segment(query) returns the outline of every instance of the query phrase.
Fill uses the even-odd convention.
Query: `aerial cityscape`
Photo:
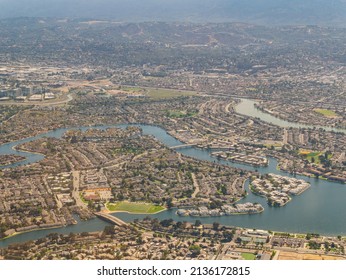
[[[127,21],[120,17],[82,14],[77,17],[63,14],[25,14],[24,8],[17,9],[15,15],[0,14],[0,260],[345,260],[346,232],[346,95],[346,18],[336,11],[331,21],[318,13],[319,22],[296,15],[292,19],[287,15],[269,25],[269,17],[224,15],[215,21],[218,5],[212,13],[206,22],[183,13],[182,19],[172,12],[165,22],[162,18],[134,18],[138,10]],[[341,4],[340,9],[346,9],[346,1],[334,1]]]

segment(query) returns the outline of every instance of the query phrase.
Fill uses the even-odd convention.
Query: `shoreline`
[[[185,218],[183,217],[198,218],[209,218],[216,217],[214,218],[223,217],[231,216],[244,215],[253,215],[260,214],[265,211],[264,210],[263,206],[262,205],[262,210],[257,212],[249,213],[250,212],[242,213],[234,213],[229,215],[225,215],[211,216],[212,215],[206,216],[190,216],[192,215],[182,216],[178,215],[176,211],[175,215],[179,216],[177,217]],[[225,225],[223,226],[227,226],[229,225]]]
[[[50,227],[42,228],[38,228],[25,231],[20,232],[16,232],[12,234],[1,239],[0,238],[0,242],[11,238],[19,235],[31,232],[42,231],[44,230],[55,229],[61,228],[69,226],[70,225],[63,225],[59,226]],[[0,247],[1,249],[1,245]]]
[[[23,144],[18,144],[18,145],[13,146],[12,149],[12,150],[20,152],[33,154],[38,155],[40,155],[45,157],[47,156],[38,152],[34,152],[27,150],[23,148],[21,148],[17,147]],[[28,143],[33,142],[31,141],[29,142],[25,142]],[[35,141],[34,139],[33,141]],[[26,143],[22,143],[24,144]],[[23,161],[25,161],[24,159]]]
[[[270,115],[271,117],[279,119],[279,120],[294,124],[298,125],[302,125],[308,128],[308,126],[313,126],[317,128],[317,129],[321,128],[323,129],[327,128],[332,129],[329,131],[336,133],[341,133],[346,134],[346,128],[342,127],[325,126],[317,125],[318,124],[314,125],[309,123],[303,122],[296,122],[286,119],[282,118],[279,116],[277,116],[273,113],[264,108],[260,107],[259,108],[256,102],[254,106],[254,107],[263,113]],[[258,101],[262,101],[261,99]]]
[[[290,173],[289,171],[282,168],[280,168],[280,163],[278,163],[276,169],[276,170],[281,171],[294,176],[297,175],[309,178],[314,178],[318,180],[323,180],[331,183],[335,183],[346,184],[346,181],[338,180],[334,180],[321,176],[318,177],[312,173],[305,173],[299,172],[299,171],[294,173]]]
[[[292,235],[293,238],[300,238],[296,236],[306,235],[312,232],[298,232],[280,231],[269,229],[256,228],[255,231],[265,231],[274,236],[276,235],[274,234],[287,234]],[[11,238],[22,234],[31,232],[47,230],[48,229],[54,229],[61,228],[69,226],[70,225],[64,225],[55,227],[47,228],[40,228],[21,232],[17,232],[9,236],[0,239],[0,242]],[[232,225],[224,225],[220,224],[226,228],[231,228],[241,230],[247,230],[252,231],[255,229],[253,228],[243,227]],[[339,235],[319,235],[321,238],[325,237],[329,238],[330,237],[335,238]],[[208,223],[206,224],[202,224],[202,226],[207,226],[211,227],[213,225]],[[206,217],[194,217],[188,216],[186,217],[195,218],[207,218],[210,216]],[[18,241],[20,242],[11,243],[13,244],[18,243],[23,243],[27,241]],[[345,238],[346,236],[346,235],[341,235],[340,234],[341,238]],[[9,245],[2,247],[5,248],[11,245],[9,243]],[[123,211],[117,211],[117,213],[123,212],[124,213]],[[90,232],[100,232],[102,231],[97,231],[93,231]],[[169,210],[167,209],[161,211],[160,212]],[[30,239],[33,240],[39,240],[37,239]],[[241,214],[236,214],[239,215],[243,215]],[[132,222],[129,223],[133,223],[133,220]],[[261,213],[260,211],[259,214]],[[188,222],[191,223],[193,222]],[[66,235],[68,234],[63,234]]]
[[[124,211],[115,211],[111,213],[114,213],[121,212],[131,214],[148,215],[154,215],[164,211],[167,211],[167,209],[165,209],[158,212],[152,213],[136,213]],[[149,125],[156,127],[165,129],[163,128],[165,127],[158,125]],[[133,124],[124,124],[122,125],[128,126],[135,125],[139,125],[137,124],[131,123]],[[175,137],[171,135],[167,130],[166,132],[167,134],[175,138],[176,139]],[[118,125],[108,125],[110,126],[119,127],[119,123]],[[42,230],[46,230],[44,229],[36,229],[34,230],[31,231]],[[19,146],[17,145],[13,147],[11,148],[13,149],[15,147]],[[22,233],[17,233],[19,234],[24,233],[26,232],[20,232]],[[246,180],[244,180],[244,185],[246,182]],[[289,174],[289,173],[285,171],[285,173]],[[89,127],[93,127],[92,125]],[[245,213],[243,214],[247,214],[249,213]],[[242,198],[238,199],[241,200]],[[302,176],[307,176],[305,175],[304,175]],[[323,179],[321,178],[320,178],[318,179]],[[73,129],[72,127],[71,129]],[[207,217],[209,217],[208,215]],[[15,235],[17,235],[16,233]]]
[[[255,168],[268,167],[269,163],[269,161],[268,157],[266,157],[267,161],[268,162],[264,164],[260,163],[259,164],[255,163],[251,163],[249,162],[236,159],[232,159],[229,157],[224,157],[226,158],[221,157],[221,159],[227,161],[235,163],[238,163],[244,165],[250,166]],[[218,152],[216,151],[211,153],[211,156],[215,157],[217,160],[221,160],[217,157],[219,156],[214,154]],[[205,148],[200,148],[203,149],[207,149]],[[217,148],[216,149],[217,151]]]
[[[27,158],[20,160],[12,163],[1,165],[0,164],[0,169],[3,169],[10,168],[12,167],[8,167],[6,166],[11,166],[15,164],[19,164],[25,161],[26,159]]]
[[[166,207],[165,209],[163,209],[157,212],[151,213],[132,212],[127,211],[123,210],[117,210],[113,211],[109,210],[103,211],[101,212],[108,214],[121,213],[125,213],[133,215],[155,215],[168,210]]]
[[[177,138],[168,131],[163,125],[159,124],[134,123],[130,123],[126,124],[115,124],[91,125],[87,127],[110,126],[114,127],[127,126],[131,126],[146,125],[156,127],[162,129],[170,136],[184,144],[188,144],[187,143]],[[67,127],[61,128],[54,129],[52,130],[48,130],[40,134],[33,136],[27,137],[23,139],[7,143],[1,144],[0,143],[0,147],[3,145],[20,141],[28,139],[34,137],[38,137],[42,134],[48,133],[54,131],[58,129],[66,129],[71,130],[78,129],[77,127],[73,127],[69,128]],[[346,182],[334,180],[322,177],[317,178],[316,176],[312,174],[308,176],[305,174],[299,172],[295,174],[306,177],[325,180],[332,183],[337,183],[346,184]],[[31,152],[27,150],[23,149],[17,149],[17,146],[27,143],[24,143],[16,145],[10,148],[14,151],[17,151],[25,153],[29,153],[45,157],[45,155],[37,152]],[[254,168],[268,167],[270,160],[267,155],[266,157],[268,161],[267,165],[262,165],[258,166],[242,162],[233,161],[225,159],[227,161],[237,163],[244,165],[250,166]],[[279,161],[276,169],[291,175],[295,175],[285,170],[280,168]],[[217,161],[218,161],[217,157],[216,157],[211,154],[215,159],[214,163],[218,164]],[[196,147],[203,150],[207,150],[209,149]],[[0,166],[0,169],[6,169],[2,166]],[[168,146],[162,143],[165,146],[169,148]],[[27,158],[22,161],[28,160]],[[11,167],[5,167],[8,168],[13,168]],[[192,156],[186,156],[191,157]],[[242,169],[243,168],[237,168]],[[32,141],[27,141],[30,142]]]
[[[265,195],[260,194],[254,190],[254,187],[250,181],[249,183],[249,190],[255,195],[266,199],[267,203],[270,207],[283,207],[287,205],[288,203],[292,201],[294,196],[298,196],[300,195],[309,189],[310,189],[311,185],[308,181],[308,186],[299,191],[297,194],[294,194],[290,193],[289,198],[290,199],[283,204],[279,206],[271,205],[269,203],[268,197]]]

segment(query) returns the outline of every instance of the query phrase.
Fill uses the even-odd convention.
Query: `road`
[[[73,98],[71,94],[68,94],[66,99],[61,100],[57,101],[38,101],[40,102],[34,101],[16,102],[17,101],[2,102],[1,105],[16,105],[28,106],[33,105],[41,107],[48,106],[52,106],[64,104],[69,102],[73,100]]]
[[[127,224],[127,223],[120,219],[107,213],[102,212],[93,213],[96,215],[96,216],[111,223],[115,224],[119,226],[126,226]]]
[[[198,193],[199,193],[200,189],[197,179],[194,173],[191,173],[191,178],[192,176],[193,183],[195,190],[191,197],[194,198],[195,198]]]
[[[72,195],[76,202],[76,205],[82,208],[87,209],[87,205],[82,201],[79,194],[80,178],[80,171],[74,171],[72,172],[73,178],[73,188]]]

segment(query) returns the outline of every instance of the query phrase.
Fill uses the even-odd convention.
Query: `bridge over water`
[[[126,226],[127,224],[127,223],[120,219],[116,217],[106,213],[100,212],[96,212],[98,213],[94,213],[97,217],[113,224],[120,226]]]
[[[182,148],[193,147],[197,146],[197,144],[183,144],[181,145],[170,147],[172,149],[178,149]]]

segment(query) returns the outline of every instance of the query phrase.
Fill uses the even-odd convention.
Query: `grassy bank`
[[[338,116],[334,111],[325,109],[314,109],[314,113],[315,112],[322,115],[326,117],[331,117],[331,118],[335,117],[339,117]]]
[[[164,210],[166,209],[163,206],[155,205],[147,203],[142,203],[130,202],[122,201],[124,202],[119,202],[114,204],[112,203],[107,203],[106,206],[107,210],[111,211],[112,212],[126,212],[136,214],[154,214]]]

